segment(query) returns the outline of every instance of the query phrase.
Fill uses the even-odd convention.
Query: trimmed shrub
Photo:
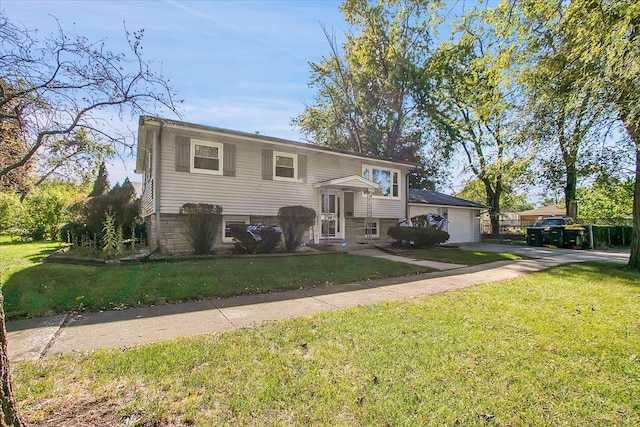
[[[417,248],[421,248],[432,247],[438,244],[446,242],[450,237],[448,233],[431,227],[422,228],[418,227],[401,227],[398,226],[389,228],[388,235],[394,240],[393,245],[397,246]]]
[[[179,213],[183,216],[183,220],[186,226],[185,235],[190,243],[195,254],[200,255],[205,255],[210,253],[213,249],[218,228],[221,222],[222,207],[218,205],[186,203],[180,208]]]
[[[71,222],[62,226],[60,230],[60,240],[64,242],[70,243],[74,243],[75,241],[79,241],[83,234],[90,234],[87,228],[84,224],[76,222]]]
[[[298,205],[294,206],[289,206],[280,208],[277,215],[281,226],[285,242],[285,250],[290,253],[293,252],[300,246],[305,230],[314,224],[316,219],[316,213],[314,209],[303,206]]]
[[[281,240],[281,232],[280,227],[257,225],[252,225],[248,226],[239,224],[230,225],[230,233],[234,240],[234,253],[250,254],[271,253],[275,251]]]

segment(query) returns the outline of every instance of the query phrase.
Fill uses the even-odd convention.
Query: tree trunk
[[[634,194],[632,215],[633,219],[633,235],[631,245],[630,257],[626,268],[635,271],[640,271],[640,122],[639,117],[628,112],[624,105],[621,109],[621,114],[625,127],[635,146],[635,158],[636,164],[634,188]]]
[[[500,195],[499,191],[494,191],[491,186],[491,183],[487,180],[482,180],[485,186],[487,205],[491,206],[490,207],[489,212],[491,227],[491,234],[495,236],[499,236],[500,232]]]
[[[566,216],[570,216],[572,215],[570,203],[576,199],[577,177],[577,173],[575,165],[567,165],[566,176],[566,182],[564,194],[565,194],[565,202]]]
[[[0,419],[0,427],[10,426],[19,427],[27,426],[21,419],[15,399],[13,395],[11,384],[11,378],[9,361],[7,349],[7,336],[5,326],[5,318],[2,292],[0,290],[0,339],[1,343],[0,350],[0,367],[1,383],[0,402],[2,406],[2,416]]]
[[[636,271],[640,271],[640,141],[636,141],[636,165],[634,189],[633,210],[633,230],[630,257],[627,266],[628,269]]]

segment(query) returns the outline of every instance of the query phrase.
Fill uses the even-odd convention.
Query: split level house
[[[317,214],[315,225],[309,229],[304,242],[346,241],[352,245],[360,242],[387,240],[387,229],[408,220],[408,173],[417,166],[412,163],[382,160],[351,152],[260,135],[152,117],[142,116],[139,123],[136,172],[144,175],[143,182],[141,214],[145,221],[150,245],[167,252],[189,251],[179,210],[186,203],[203,203],[223,206],[222,223],[215,245],[232,243],[228,226],[232,224],[255,224],[276,225],[279,207],[301,205],[314,209]]]
[[[450,234],[449,243],[479,242],[480,238],[480,216],[487,206],[433,191],[408,189],[408,173],[417,166],[411,163],[376,159],[357,153],[248,133],[152,117],[142,116],[139,123],[136,172],[143,174],[142,203],[141,214],[147,226],[148,241],[152,247],[168,252],[182,252],[190,249],[184,234],[184,226],[178,211],[185,203],[205,203],[223,206],[222,223],[215,244],[232,244],[229,224],[253,224],[276,225],[278,208],[300,204],[314,209],[317,214],[316,223],[307,233],[306,242],[341,242],[345,240],[351,245],[364,242],[376,242],[387,240],[387,229],[397,225],[411,225],[411,217],[433,213],[446,219],[444,230]]]

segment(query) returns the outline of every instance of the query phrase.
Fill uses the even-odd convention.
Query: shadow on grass
[[[587,262],[571,264],[557,267],[551,270],[555,276],[566,277],[568,280],[575,275],[576,271],[583,274],[586,278],[591,275],[612,279],[620,280],[625,284],[634,287],[640,287],[640,272],[631,271],[626,268],[626,265],[618,262],[602,261],[589,261]]]
[[[96,313],[89,316],[97,322],[105,322],[171,314],[302,298],[344,292],[383,285],[386,281],[397,282],[421,279],[427,268],[359,256],[323,255],[316,257],[303,257],[263,259],[224,259],[109,266],[93,266],[45,263],[26,268],[13,274],[4,286],[6,316],[11,320],[49,316],[64,313]]]

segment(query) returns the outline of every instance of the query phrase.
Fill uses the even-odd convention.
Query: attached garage
[[[430,214],[442,217],[447,220],[443,230],[448,232],[450,236],[448,243],[469,243],[480,242],[481,237],[480,230],[480,217],[481,211],[486,210],[488,206],[429,190],[409,189],[408,208],[409,214],[409,218],[413,218],[417,216]]]

